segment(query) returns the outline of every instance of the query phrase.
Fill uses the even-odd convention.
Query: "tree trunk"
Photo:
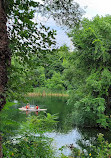
[[[8,78],[7,75],[7,69],[10,62],[11,57],[9,49],[9,45],[7,32],[7,28],[6,23],[7,23],[7,19],[4,8],[3,0],[0,0],[0,111],[1,111],[6,102],[6,87]]]
[[[0,111],[1,111],[6,102],[6,92],[7,76],[7,68],[10,58],[10,54],[8,46],[9,45],[8,42],[7,28],[6,25],[7,20],[6,15],[4,9],[3,0],[0,0]],[[0,158],[3,158],[2,147],[2,138],[0,134]]]

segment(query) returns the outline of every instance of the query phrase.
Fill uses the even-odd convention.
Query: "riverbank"
[[[58,93],[46,93],[44,90],[42,93],[38,92],[39,93],[35,92],[29,93],[25,96],[33,97],[38,96],[58,96],[69,97],[69,95],[68,94]]]
[[[40,96],[58,96],[69,97],[69,94],[68,96],[67,91],[56,91],[50,90],[44,87],[38,88],[39,87],[35,88],[34,87],[33,92],[27,93],[29,94],[25,95],[30,97],[31,95],[31,97]]]

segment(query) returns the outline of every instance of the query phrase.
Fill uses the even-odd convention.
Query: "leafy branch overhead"
[[[41,50],[48,49],[53,44],[55,44],[54,36],[56,31],[52,30],[52,32],[49,27],[47,28],[37,20],[37,24],[34,20],[35,13],[40,13],[41,15],[50,17],[51,16],[61,25],[63,24],[67,26],[71,26],[78,23],[80,20],[83,12],[82,10],[77,3],[69,0],[65,1],[60,1],[52,0],[54,1],[48,0],[50,1],[44,0],[41,3],[37,2],[29,0],[30,1],[24,0],[25,1],[17,0],[15,1],[13,0],[9,1],[6,1],[5,8],[7,13],[8,19],[8,32],[10,40],[10,47],[13,54],[20,57],[22,61],[27,54],[30,58],[31,54],[39,52],[39,54]]]
[[[19,0],[9,0],[7,1],[2,1],[2,7],[6,14],[5,15],[7,18],[7,32],[10,43],[8,45],[10,48],[10,61],[12,58],[11,65],[12,66],[8,66],[8,92],[10,93],[10,97],[15,93],[17,89],[20,89],[19,94],[21,93],[22,95],[23,88],[19,88],[24,86],[27,87],[25,90],[26,91],[31,89],[25,85],[27,85],[33,84],[29,82],[31,81],[31,80],[25,84],[20,84],[21,80],[20,74],[24,76],[25,79],[22,82],[27,81],[31,78],[33,78],[29,76],[33,76],[33,73],[28,72],[30,71],[33,72],[33,69],[42,64],[46,58],[48,53],[49,55],[54,48],[56,42],[55,39],[56,31],[52,30],[48,27],[47,27],[38,21],[38,19],[35,19],[37,13],[42,15],[40,16],[51,17],[57,21],[60,25],[72,26],[72,24],[77,24],[80,20],[83,12],[80,8],[78,4],[72,1],[59,1],[53,0],[37,2],[32,0],[23,0],[25,1]],[[15,80],[16,81],[17,81],[18,88],[14,87],[16,84]],[[35,58],[39,60],[34,61]],[[7,61],[3,61],[4,63]],[[16,96],[17,98],[17,95],[13,95]]]
[[[0,78],[0,88],[1,86],[0,92],[1,96],[0,97],[3,101],[1,102],[2,108],[6,101],[6,92],[8,87],[9,92],[10,90],[10,85],[7,87],[8,77],[9,79],[9,83],[13,83],[10,81],[12,73],[14,73],[14,65],[12,65],[11,61],[12,57],[16,62],[22,65],[19,70],[20,70],[24,69],[25,75],[28,67],[33,68],[34,65],[33,60],[36,54],[40,59],[42,55],[44,59],[46,52],[50,53],[50,50],[54,48],[55,43],[55,38],[56,32],[48,27],[46,27],[42,24],[36,19],[37,22],[34,21],[35,16],[36,12],[37,14],[41,14],[41,16],[47,16],[51,17],[57,21],[60,25],[72,26],[72,24],[78,24],[81,18],[83,12],[80,8],[78,4],[70,0],[64,1],[59,1],[55,0],[51,1],[44,0],[40,2],[38,2],[31,0],[9,0],[11,1],[0,0],[0,43],[4,43],[4,46],[2,51],[0,48],[0,61],[1,61],[0,65],[1,69],[0,76],[4,76]]]
[[[73,0],[42,0],[43,3],[40,6],[40,10],[42,14],[43,12],[43,15],[49,18],[51,16],[58,24],[68,26],[66,27],[71,27],[78,24],[80,22],[82,15],[86,12],[81,8],[80,8],[79,4]]]

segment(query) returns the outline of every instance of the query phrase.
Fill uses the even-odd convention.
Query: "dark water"
[[[45,108],[47,109],[47,113],[53,114],[57,114],[58,116],[58,122],[56,131],[49,133],[45,134],[49,137],[54,138],[54,140],[53,144],[56,149],[58,149],[62,147],[63,146],[72,144],[72,142],[75,147],[83,148],[86,148],[87,145],[94,144],[97,137],[97,134],[102,133],[104,134],[104,138],[110,142],[111,142],[111,136],[110,132],[102,129],[86,128],[78,128],[73,126],[75,125],[72,125],[71,118],[71,113],[72,109],[67,105],[67,99],[69,98],[61,97],[37,97],[35,98],[31,97],[33,98],[28,98],[28,102],[32,105],[36,105],[37,103],[40,107],[41,108]],[[69,155],[70,153],[70,151],[67,147],[63,152],[65,155]],[[25,104],[22,104],[19,106],[23,106]],[[42,113],[43,112],[39,112],[38,115]]]
[[[94,144],[97,137],[97,134],[102,133],[104,134],[104,138],[110,142],[111,142],[111,133],[108,131],[100,129],[88,128],[78,128],[73,126],[75,125],[72,125],[71,118],[71,113],[72,109],[67,105],[67,98],[65,97],[35,97],[37,98],[31,97],[33,98],[27,98],[27,102],[29,102],[31,106],[38,104],[42,110],[43,107],[47,109],[46,113],[41,111],[42,112],[38,112],[38,115],[44,115],[47,113],[53,114],[57,114],[58,116],[58,121],[56,130],[50,133],[46,133],[47,136],[52,138],[54,139],[53,143],[54,149],[55,147],[58,151],[58,155],[60,153],[58,149],[62,147],[63,146],[72,144],[77,147],[82,149],[83,148],[88,148],[85,146],[92,144]],[[18,108],[27,105],[23,103],[19,103],[21,104],[17,104],[12,108],[14,109],[9,108],[8,113],[7,111],[5,112],[4,113],[2,120],[7,120],[9,121],[7,126],[6,122],[1,121],[4,125],[2,131],[4,130],[6,134],[6,130],[9,135],[16,135],[16,132],[12,133],[12,128],[17,128],[21,125],[19,124],[26,119],[28,115],[26,112],[19,111]],[[65,155],[69,155],[70,153],[70,152],[69,148],[67,148],[63,150],[63,152]],[[29,115],[35,115],[37,114],[33,112]],[[16,125],[12,126],[12,122],[14,123],[15,120],[15,124]],[[18,124],[16,123],[17,121],[18,123]],[[6,123],[6,127],[5,125]]]

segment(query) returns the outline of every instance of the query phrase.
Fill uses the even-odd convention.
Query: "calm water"
[[[40,107],[41,108],[45,108],[47,109],[47,113],[53,114],[57,114],[58,116],[58,120],[57,127],[55,131],[51,133],[46,133],[47,136],[53,138],[54,138],[53,145],[56,149],[58,149],[62,147],[62,146],[69,145],[73,143],[73,145],[79,148],[87,148],[86,146],[90,144],[94,144],[97,134],[102,133],[104,134],[105,139],[107,139],[110,143],[111,141],[111,136],[110,132],[101,129],[83,128],[78,128],[73,126],[71,122],[71,113],[72,109],[67,105],[67,98],[63,97],[35,97],[37,98],[31,97],[33,98],[27,98],[30,105],[34,105],[38,104]],[[11,133],[13,129],[11,128],[18,128],[21,122],[26,120],[28,114],[25,113],[27,112],[24,112],[17,110],[19,106],[20,107],[27,105],[23,103],[21,103],[14,106],[13,111],[10,107],[8,112],[4,113],[2,120],[6,120],[10,121],[12,120],[20,123],[17,124],[16,122],[14,127],[10,125],[12,124],[11,123],[7,126],[5,127],[5,122],[1,122],[4,123],[4,125],[3,130],[7,131],[9,134],[13,135],[13,133]],[[70,153],[70,152],[69,148],[67,148],[63,151],[65,155],[69,155]],[[38,112],[38,115],[46,115],[46,113],[41,111],[42,112]],[[34,112],[30,114],[32,115],[36,115]],[[59,155],[60,151],[58,150],[57,150]],[[15,107],[15,111],[14,109]]]
[[[47,108],[47,113],[53,114],[57,114],[58,116],[58,122],[56,131],[55,131],[51,133],[46,133],[47,136],[53,138],[54,138],[53,145],[56,149],[58,149],[62,147],[62,146],[69,145],[73,143],[73,145],[80,148],[85,147],[86,149],[86,145],[89,144],[93,144],[95,141],[97,134],[102,133],[104,134],[105,139],[107,139],[110,143],[111,141],[111,136],[110,132],[101,129],[87,128],[86,129],[74,127],[71,122],[71,113],[72,109],[68,107],[67,102],[67,98],[63,97],[37,97],[35,98],[31,97],[33,98],[28,98],[28,102],[32,105],[34,105],[38,104],[40,107],[41,108]],[[67,148],[63,150],[63,152],[65,155],[69,155],[70,154],[70,150]],[[38,115],[42,113],[44,112],[39,112]],[[22,106],[26,104],[24,104],[19,105]],[[59,149],[58,152],[59,154]]]

